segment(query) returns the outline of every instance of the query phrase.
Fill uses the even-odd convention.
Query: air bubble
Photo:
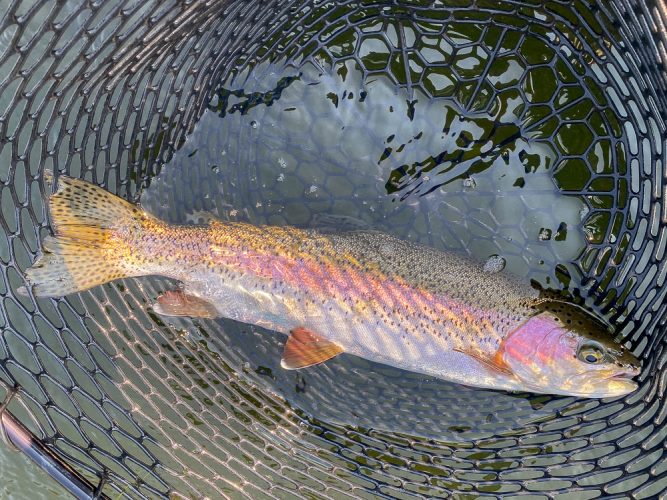
[[[257,129],[259,125],[257,121],[254,120],[250,122],[250,126],[254,129]]]
[[[463,187],[466,189],[470,190],[475,189],[476,185],[476,184],[475,180],[471,177],[469,177],[463,180]]]
[[[485,263],[483,269],[485,272],[492,273],[497,273],[501,271],[505,268],[506,264],[506,259],[501,256],[493,254],[489,257]]]
[[[543,241],[547,241],[551,240],[552,235],[552,231],[550,229],[542,228],[541,228],[538,236],[539,240]]]
[[[220,170],[219,166],[215,165],[214,164],[211,168],[211,171],[216,174],[220,172]]]

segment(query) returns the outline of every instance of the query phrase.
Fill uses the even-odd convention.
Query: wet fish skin
[[[298,329],[301,337],[291,343],[301,356],[317,351],[316,362],[342,351],[390,365],[477,387],[598,397],[626,394],[637,387],[630,378],[638,373],[639,361],[614,343],[601,325],[573,306],[564,305],[565,313],[556,311],[529,284],[501,273],[488,274],[479,264],[457,254],[438,251],[374,231],[329,234],[289,227],[255,226],[246,223],[214,221],[207,226],[174,226],[163,222],[98,187],[77,179],[59,176],[57,193],[48,200],[55,234],[43,241],[44,254],[25,275],[35,296],[63,296],[122,277],[160,275],[183,281],[184,291],[160,299],[154,308],[158,313],[210,317],[226,317],[288,334]],[[578,358],[581,347],[592,343],[603,353],[602,362],[592,365]],[[548,349],[549,355],[536,365],[533,347]],[[568,327],[564,314],[575,315],[581,324]]]

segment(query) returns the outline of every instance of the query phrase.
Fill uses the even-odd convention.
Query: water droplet
[[[555,237],[554,236],[555,241],[565,241],[567,237],[568,228],[566,222],[561,222],[556,232]]]
[[[476,185],[476,184],[475,180],[471,177],[469,177],[463,180],[463,187],[466,189],[470,190],[475,189]]]
[[[220,170],[219,166],[215,165],[214,164],[211,168],[212,172],[217,174],[218,172],[219,174]]]
[[[227,151],[226,150],[222,150],[221,152],[221,156],[225,156],[227,153]]]
[[[506,264],[506,259],[501,256],[493,254],[489,257],[485,263],[483,269],[485,272],[492,273],[497,273],[501,271],[505,268]]]
[[[541,241],[548,241],[551,239],[552,235],[552,231],[549,229],[545,228],[541,228],[538,237]]]
[[[259,124],[258,123],[258,122],[254,120],[250,122],[250,126],[254,129],[257,129]]]

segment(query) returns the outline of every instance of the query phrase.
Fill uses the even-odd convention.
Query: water
[[[151,211],[173,222],[203,223],[211,217],[318,228],[327,231],[379,229],[432,246],[469,253],[488,264],[491,272],[514,272],[559,287],[568,285],[555,265],[587,271],[596,264],[592,246],[616,237],[624,223],[612,210],[628,202],[634,209],[629,226],[635,223],[640,206],[637,198],[628,199],[628,186],[611,178],[626,165],[618,123],[594,77],[583,81],[580,56],[556,51],[545,42],[552,34],[521,39],[528,30],[502,30],[493,23],[444,23],[443,33],[431,24],[365,12],[354,29],[332,15],[326,21],[331,33],[325,48],[294,60],[309,60],[305,65],[287,66],[281,61],[257,65],[225,83],[191,137],[144,194],[142,201]],[[263,440],[275,449],[290,451],[295,460],[281,460],[297,469],[309,452],[339,454],[342,442],[345,456],[372,468],[392,468],[393,455],[373,463],[358,449],[357,438],[375,452],[392,442],[416,463],[422,460],[410,445],[417,443],[444,456],[453,452],[458,462],[474,470],[456,470],[456,480],[443,480],[437,485],[462,490],[480,480],[479,460],[499,455],[477,449],[465,456],[471,439],[489,436],[500,439],[544,429],[535,442],[551,439],[555,450],[562,435],[548,430],[549,420],[595,407],[599,402],[573,403],[571,398],[532,397],[471,389],[342,356],[320,367],[289,374],[278,366],[284,338],[268,331],[226,321],[207,322],[179,319],[169,328],[150,314],[149,301],[174,284],[150,279],[108,285],[61,302],[68,323],[83,340],[89,334],[115,355],[113,368],[100,361],[115,378],[104,389],[161,444],[160,459],[177,455],[185,470],[175,469],[174,484],[199,482],[189,474],[215,455],[214,471],[230,471],[228,455],[259,468],[266,462],[263,454],[255,463],[247,444]],[[14,453],[2,454],[0,464],[16,497],[52,494],[49,484],[35,485],[29,465],[20,476],[24,460]],[[287,417],[273,426],[254,411],[255,396]],[[65,335],[81,360],[94,344],[79,345],[70,333]],[[639,163],[632,170],[633,193],[640,189]],[[322,427],[336,436],[326,443],[316,438]],[[331,464],[313,455],[309,463],[326,470]],[[431,464],[426,472],[442,476],[451,474]],[[286,397],[291,409],[261,391]],[[100,380],[81,383],[92,394]],[[45,343],[54,338],[53,331],[38,332]],[[128,435],[137,436],[135,427],[122,421]],[[290,426],[298,415],[304,434]],[[9,197],[2,197],[9,214],[14,209]],[[572,285],[579,286],[581,274],[572,273]],[[407,433],[405,439],[376,429]],[[95,322],[79,322],[87,310]],[[488,483],[500,492],[510,484]],[[514,468],[499,462],[488,469]],[[243,425],[230,415],[244,415]],[[337,428],[335,422],[359,427]],[[285,29],[280,36],[299,36]],[[82,165],[71,164],[76,176]],[[438,437],[434,443],[418,436]],[[149,476],[140,467],[136,476]]]
[[[0,470],[2,470],[2,481],[0,487],[0,498],[7,499],[33,499],[37,500],[59,498],[70,498],[69,494],[39,467],[22,453],[13,450],[4,443],[0,443]]]
[[[509,98],[485,110],[463,110],[456,100],[430,97],[415,87],[409,92],[396,86],[389,78],[378,75],[365,79],[354,64],[345,63],[329,72],[309,63],[296,67],[278,64],[258,65],[248,74],[224,83],[183,147],[142,194],[142,206],[162,218],[178,224],[215,218],[265,224],[313,227],[325,231],[364,229],[379,230],[441,249],[466,253],[487,264],[488,272],[511,272],[547,285],[558,285],[557,264],[575,261],[586,248],[586,231],[582,218],[587,206],[583,197],[564,193],[553,173],[562,162],[563,151],[547,139],[551,136],[525,124],[524,104]],[[285,337],[265,330],[221,320],[207,323],[207,343],[213,336],[243,359],[248,378],[320,420],[459,441],[481,437],[553,417],[555,408],[568,404],[568,399],[520,396],[468,388],[343,355],[318,367],[296,373],[283,370],[278,366]],[[187,330],[193,343],[202,337],[191,329],[191,319],[169,319],[175,327]],[[536,87],[534,99],[544,99]]]

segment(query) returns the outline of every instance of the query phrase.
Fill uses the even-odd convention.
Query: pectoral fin
[[[464,349],[455,349],[455,351],[460,352],[472,358],[481,363],[488,368],[495,372],[499,372],[506,375],[512,375],[512,372],[509,366],[507,366],[500,356],[490,357],[484,354],[471,349],[470,350]]]
[[[285,346],[283,356],[281,362],[281,366],[286,369],[298,369],[318,364],[328,360],[343,352],[342,348],[336,344],[323,338],[307,329],[300,327],[291,331]]]
[[[202,298],[188,294],[182,291],[168,291],[159,297],[153,307],[154,311],[159,314],[169,316],[181,316],[205,318],[215,318],[220,316],[214,305]]]

